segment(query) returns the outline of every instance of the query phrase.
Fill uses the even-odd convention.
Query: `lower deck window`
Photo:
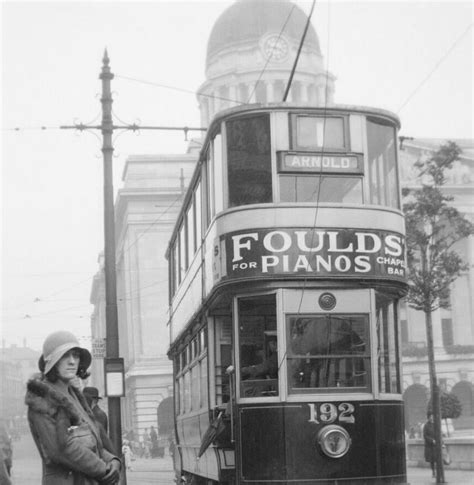
[[[370,392],[370,356],[369,333],[369,320],[367,315],[330,314],[332,315],[287,316],[286,325],[287,345],[288,393],[306,393],[333,390]]]
[[[240,390],[241,397],[269,397],[278,395],[278,372],[279,368],[276,323],[276,299],[274,294],[239,299],[238,306],[239,337],[240,343],[240,375],[241,379]]]
[[[362,179],[359,177],[327,176],[317,176],[304,173],[306,174],[280,175],[280,202],[297,202],[301,203],[310,202],[320,202],[347,203],[362,204],[363,200],[362,193]]]

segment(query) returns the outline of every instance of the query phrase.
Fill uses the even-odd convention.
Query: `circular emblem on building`
[[[272,34],[263,38],[261,46],[265,59],[272,61],[281,61],[285,60],[288,55],[289,51],[289,47],[287,39],[281,35],[277,34]]]

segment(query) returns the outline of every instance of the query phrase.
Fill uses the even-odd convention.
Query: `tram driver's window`
[[[287,316],[287,339],[288,388],[290,393],[307,393],[323,391],[358,391],[365,392],[370,391],[370,368],[369,323],[368,316],[362,315],[331,314],[327,315]]]
[[[240,357],[240,396],[244,398],[254,398],[278,396],[278,372],[279,368],[278,355],[278,347],[276,329],[276,299],[274,294],[245,298],[240,298],[238,302],[238,314]]]

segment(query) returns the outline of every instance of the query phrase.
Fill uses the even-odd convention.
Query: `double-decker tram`
[[[405,275],[404,219],[401,211],[397,156],[398,117],[389,112],[373,108],[342,106],[319,108],[282,104],[248,105],[221,112],[211,123],[168,248],[170,287],[170,357],[173,361],[176,440],[175,468],[181,481],[199,484],[284,484],[405,483],[406,479],[403,408],[401,386],[398,303],[407,290]]]

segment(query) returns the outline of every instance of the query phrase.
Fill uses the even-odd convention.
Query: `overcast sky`
[[[39,349],[47,333],[65,327],[88,340],[92,307],[89,302],[92,279],[98,268],[97,257],[103,246],[102,161],[98,134],[59,130],[58,126],[82,122],[100,123],[99,76],[103,51],[107,46],[115,78],[112,82],[116,122],[174,126],[198,126],[200,120],[194,93],[205,78],[205,59],[208,36],[216,19],[233,1],[160,1],[143,2],[2,2],[2,338],[7,346],[15,342]],[[402,118],[402,135],[431,138],[473,138],[472,2],[405,2],[317,1],[312,21],[317,31],[327,68],[337,77],[335,99],[339,103],[366,105],[392,110]],[[125,132],[115,140],[115,189],[120,187],[124,160],[129,154],[183,153],[187,147],[182,133],[146,132],[139,135]],[[295,1],[307,13],[312,2]],[[175,90],[157,85],[179,88]]]

